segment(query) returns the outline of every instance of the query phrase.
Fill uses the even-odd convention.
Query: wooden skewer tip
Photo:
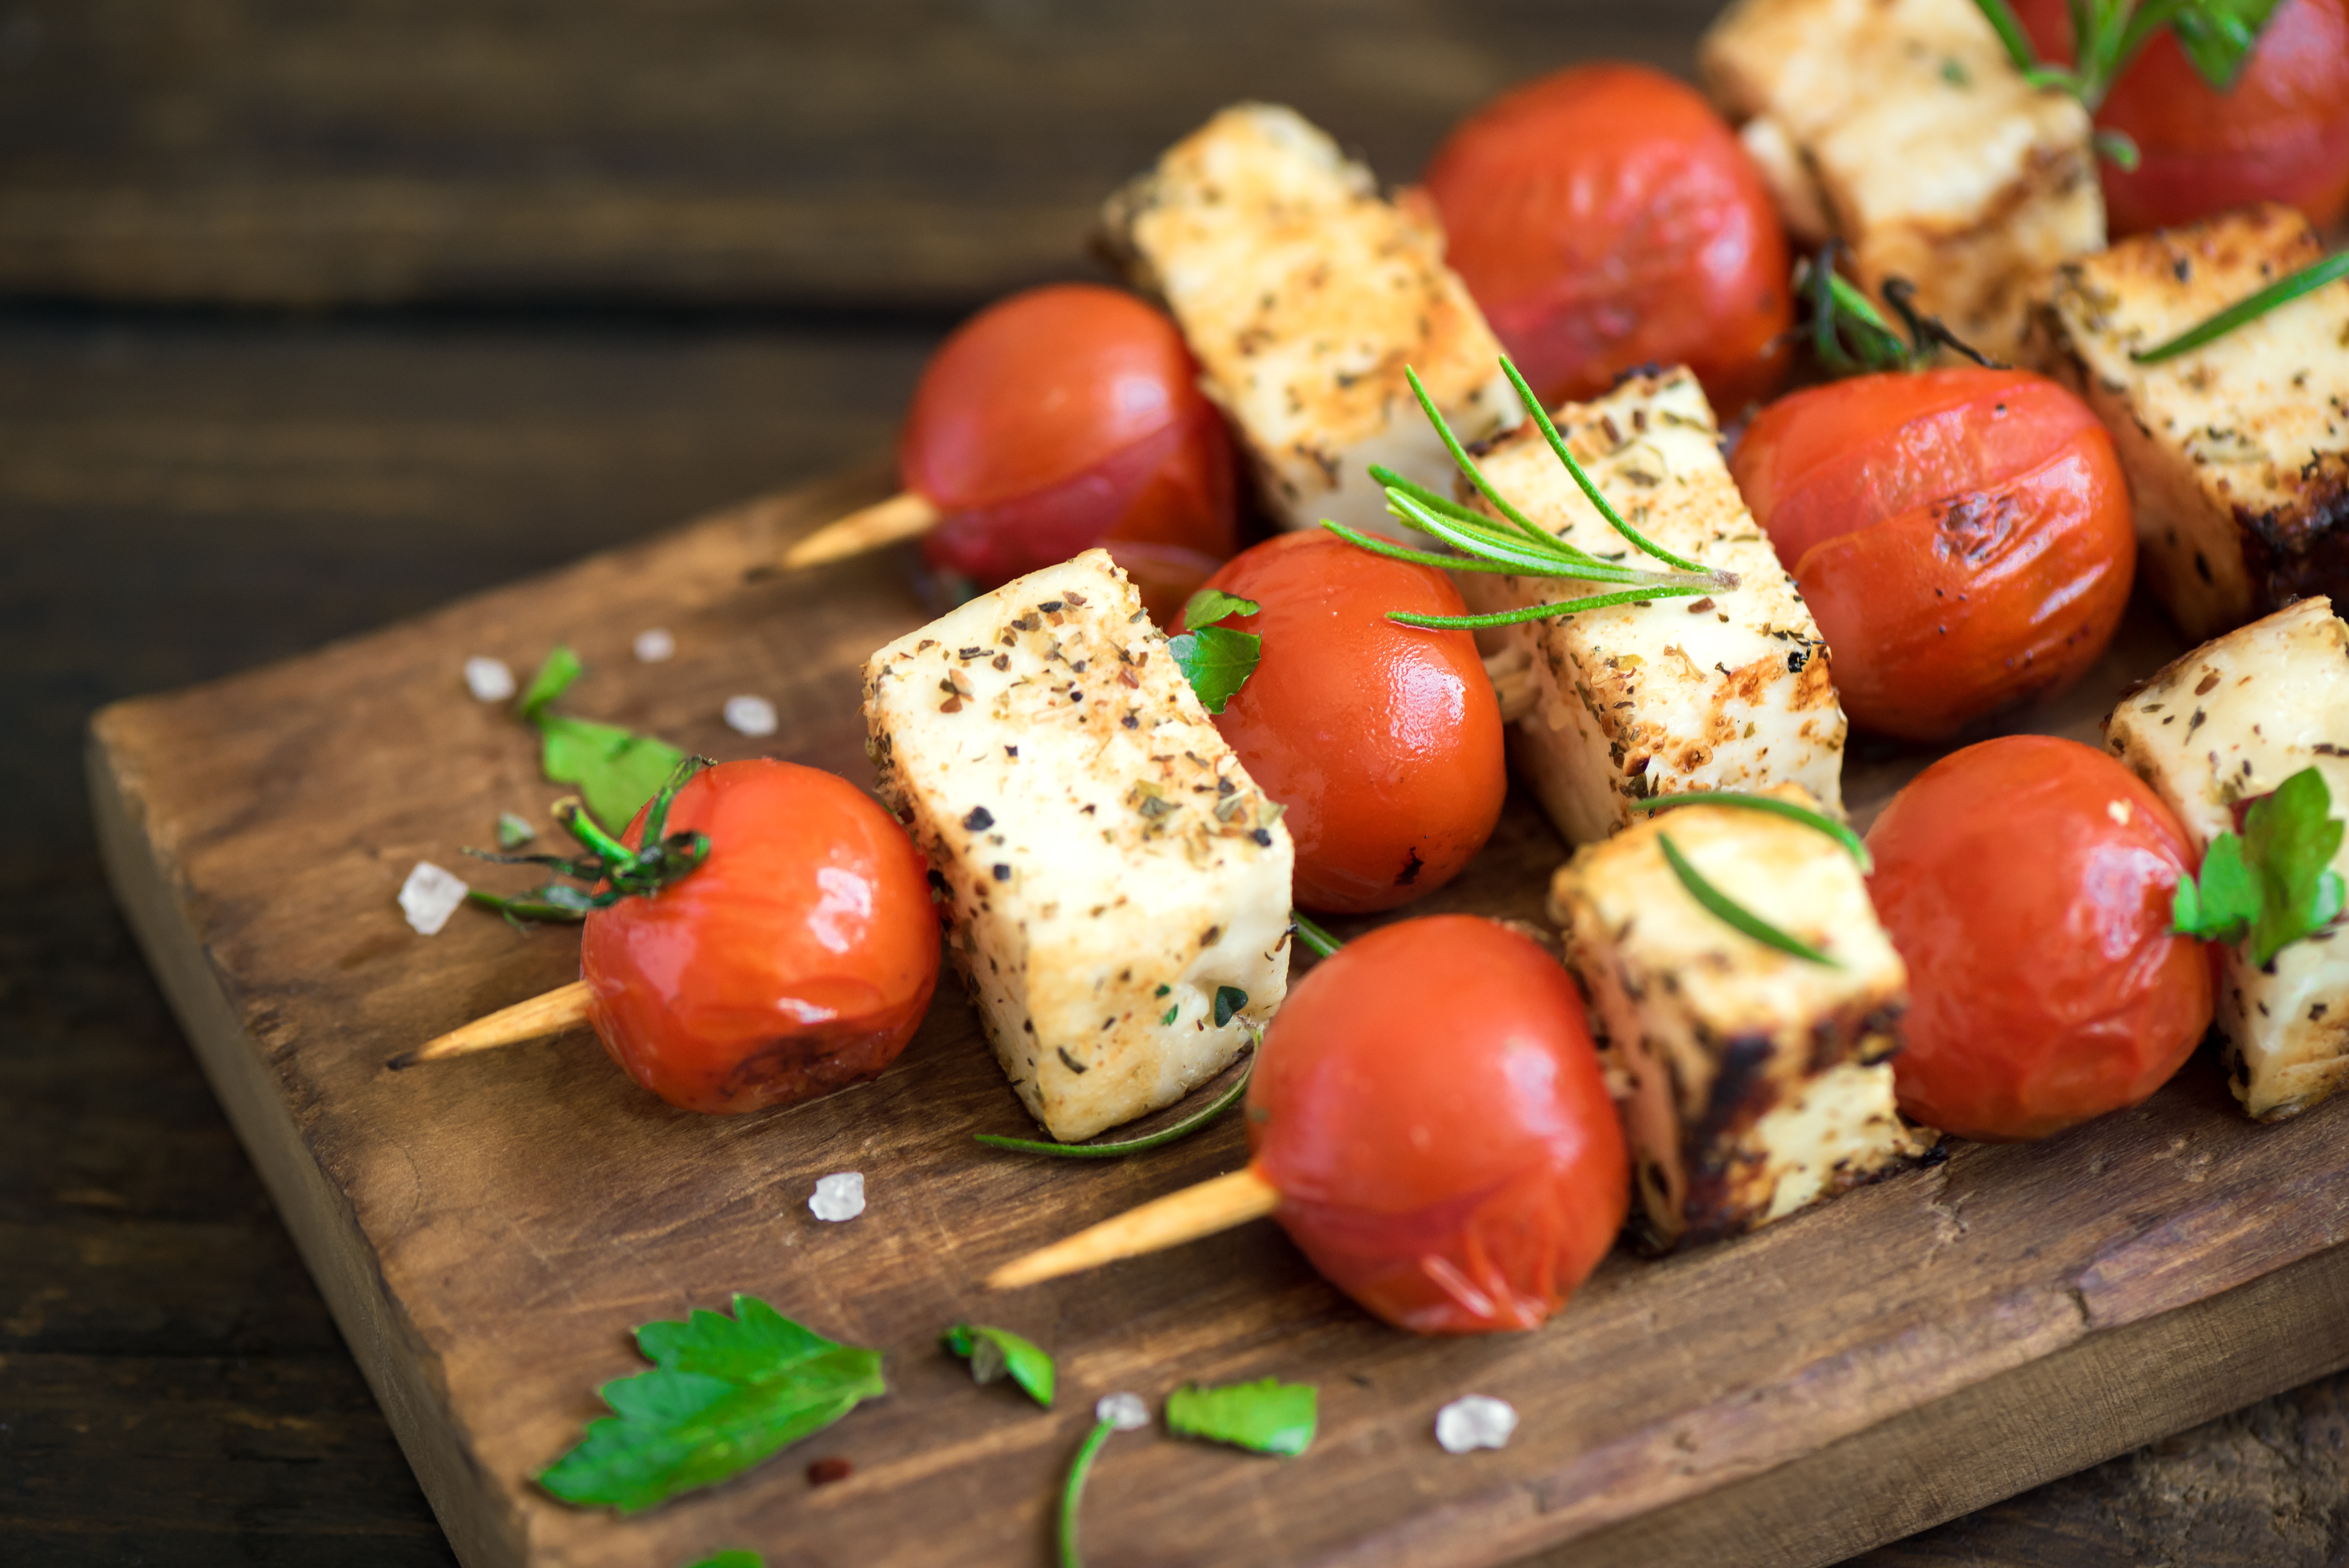
[[[919,495],[909,490],[846,515],[801,539],[784,554],[783,566],[794,570],[841,560],[925,533],[942,521],[938,510]]]
[[[501,1010],[387,1059],[386,1068],[396,1071],[436,1060],[540,1038],[584,1024],[588,1018],[589,987],[584,980],[567,985]]]
[[[1015,1289],[1089,1269],[1107,1263],[1170,1248],[1274,1213],[1279,1202],[1277,1191],[1251,1166],[1150,1202],[997,1268],[984,1283],[991,1290]]]

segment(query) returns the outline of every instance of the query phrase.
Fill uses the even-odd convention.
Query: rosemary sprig
[[[1938,317],[1922,314],[1915,304],[1915,285],[1902,277],[1887,278],[1883,294],[1902,318],[1909,337],[1906,344],[1863,291],[1842,275],[1836,263],[1845,249],[1841,242],[1830,242],[1816,258],[1805,257],[1797,263],[1795,287],[1806,303],[1814,352],[1822,364],[1838,375],[1913,370],[1930,363],[1943,346],[1988,369],[2007,367],[1963,341]]]
[[[1771,814],[1808,826],[1835,840],[1848,851],[1864,873],[1872,872],[1873,860],[1861,837],[1844,823],[1824,814],[1776,797],[1729,790],[1701,790],[1661,795],[1629,803],[1631,810],[1651,812],[1688,805],[1716,805]]]
[[[1291,927],[1301,943],[1320,957],[1326,958],[1334,954],[1342,944],[1335,936],[1299,912],[1292,910]]]
[[[1741,905],[1709,882],[1687,861],[1668,835],[1659,833],[1657,842],[1682,884],[1701,905],[1722,921],[1752,938],[1775,949],[1815,964],[1840,967],[1837,960],[1785,932]]]
[[[2241,73],[2259,36],[2281,0],[2070,0],[2069,10],[2075,63],[2067,67],[2042,61],[2007,0],[1975,0],[2019,71],[2032,87],[2058,88],[2074,96],[2092,113],[2098,109],[2116,81],[2153,36],[2168,26],[2199,74],[2218,92],[2230,91]],[[2096,150],[2127,170],[2137,167],[2137,149],[2125,134],[2106,129],[2095,134]]]
[[[680,762],[648,804],[639,850],[631,850],[596,821],[579,800],[571,797],[556,803],[553,815],[585,852],[577,856],[502,854],[468,848],[462,852],[493,863],[540,865],[553,873],[543,885],[511,898],[469,889],[468,900],[502,913],[510,922],[577,921],[627,896],[650,896],[688,875],[707,860],[711,846],[706,835],[695,830],[665,835],[667,814],[679,789],[711,759],[690,756]],[[585,890],[558,879],[585,883]]]
[[[989,1134],[974,1135],[977,1142],[988,1147],[1025,1153],[1070,1158],[1120,1158],[1153,1150],[1185,1138],[1213,1123],[1245,1096],[1255,1065],[1252,1059],[1240,1072],[1234,1082],[1204,1107],[1166,1128],[1142,1137],[1103,1143],[1063,1143]]]
[[[2295,272],[2218,313],[2188,330],[2151,348],[2131,353],[2132,361],[2140,364],[2158,363],[2197,350],[2252,320],[2298,298],[2349,276],[2349,252],[2344,252]]]

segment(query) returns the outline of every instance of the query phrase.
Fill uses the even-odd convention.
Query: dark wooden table
[[[131,10],[56,2],[0,6],[0,1559],[13,1564],[449,1563],[450,1553],[115,910],[98,872],[82,789],[79,729],[95,707],[289,655],[822,471],[883,456],[922,356],[961,311],[1005,286],[1075,274],[1089,208],[1111,182],[1227,98],[1286,98],[1403,177],[1464,108],[1514,78],[1581,57],[1623,54],[1682,69],[1708,0],[1650,6],[1224,0],[1072,6],[1061,0],[791,5],[391,0],[339,7],[178,0]],[[1868,1565],[2335,1564],[2349,1561],[2349,1378],[2333,1377],[1870,1554]]]

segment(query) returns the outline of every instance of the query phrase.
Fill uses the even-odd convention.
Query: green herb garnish
[[[555,714],[550,707],[584,672],[584,666],[569,646],[557,645],[543,664],[517,705],[520,716],[539,729],[543,738],[543,772],[551,782],[577,785],[591,811],[602,821],[625,825],[653,797],[683,760],[683,753],[663,742],[617,727]]]
[[[2196,70],[2216,91],[2231,90],[2279,0],[2071,0],[2069,6],[2075,65],[2066,67],[2043,62],[2007,0],[1976,0],[2019,71],[2032,87],[2058,88],[2074,96],[2092,113],[2099,108],[2115,83],[2149,41],[2167,26]],[[2137,149],[2123,133],[2106,129],[2096,135],[2097,150],[2125,168],[2137,167]]]
[[[1850,853],[1864,873],[1873,872],[1872,858],[1860,836],[1844,823],[1824,814],[1775,797],[1736,791],[1692,791],[1653,797],[1628,803],[1630,810],[1650,812],[1687,805],[1715,805],[1757,811],[1796,821],[1833,838]]]
[[[706,835],[695,830],[664,835],[667,815],[678,790],[709,760],[699,757],[682,758],[648,804],[639,849],[632,850],[611,834],[575,799],[557,801],[553,813],[585,852],[575,857],[494,853],[468,848],[462,852],[493,863],[538,865],[554,873],[545,884],[523,894],[506,897],[476,889],[467,891],[468,900],[504,914],[511,921],[576,921],[626,896],[648,896],[690,874],[707,860],[711,847]],[[571,887],[562,878],[585,885]]]
[[[1883,294],[1902,319],[1909,336],[1905,343],[1862,289],[1842,275],[1837,263],[1847,248],[1838,240],[1825,245],[1817,256],[1798,260],[1793,286],[1806,303],[1814,353],[1824,366],[1837,375],[1909,371],[1930,365],[1944,346],[1984,367],[2006,368],[1958,337],[1940,318],[1922,314],[1916,306],[1914,284],[1899,276],[1884,280]]]
[[[1255,670],[1260,659],[1262,636],[1221,626],[1214,624],[1229,616],[1252,616],[1262,610],[1258,603],[1204,587],[1187,601],[1181,617],[1184,630],[1169,641],[1168,651],[1209,713],[1220,715]]]
[[[2331,796],[2323,774],[2313,766],[2288,778],[2271,794],[2253,799],[2245,812],[2242,835],[2222,831],[2207,847],[2199,878],[2181,878],[2173,899],[2174,928],[2182,934],[2230,944],[2249,938],[2248,955],[2254,965],[2264,969],[2284,946],[2319,932],[2341,914],[2344,907],[2344,881],[2330,866],[2344,842],[2344,823],[2331,817]]]
[[[1499,363],[1552,449],[1606,521],[1638,550],[1677,569],[1665,573],[1624,567],[1568,544],[1533,521],[1495,490],[1453,432],[1413,369],[1405,374],[1424,412],[1464,479],[1504,519],[1506,525],[1379,465],[1368,471],[1384,489],[1388,513],[1407,526],[1452,546],[1460,554],[1444,554],[1400,546],[1324,519],[1321,526],[1358,547],[1386,557],[1446,569],[1624,585],[1620,591],[1485,615],[1435,616],[1390,611],[1388,618],[1401,624],[1433,629],[1471,629],[1551,618],[1614,604],[1716,593],[1737,586],[1736,573],[1709,569],[1661,548],[1618,514],[1572,454],[1527,385],[1506,356]]]
[[[1065,1480],[1058,1513],[1057,1558],[1059,1568],[1083,1568],[1079,1542],[1079,1508],[1083,1488],[1093,1464],[1109,1436],[1118,1429],[1113,1421],[1100,1418],[1079,1449]]]
[[[1232,1084],[1198,1110],[1158,1131],[1140,1137],[1110,1142],[1069,1144],[988,1134],[976,1134],[976,1140],[986,1146],[1020,1152],[1074,1158],[1119,1158],[1153,1150],[1183,1139],[1211,1124],[1245,1096],[1254,1066],[1251,1060]]]
[[[1183,1386],[1167,1398],[1164,1412],[1168,1429],[1176,1434],[1227,1443],[1258,1451],[1295,1457],[1305,1452],[1316,1431],[1317,1391],[1313,1386],[1283,1384],[1268,1377],[1255,1382],[1220,1387]]]
[[[1298,911],[1292,910],[1290,925],[1299,940],[1319,956],[1326,958],[1335,954],[1342,946],[1339,939]]]
[[[2184,332],[2151,348],[2131,353],[2132,361],[2140,364],[2158,363],[2189,353],[2284,304],[2349,276],[2349,252],[2344,252],[2302,268],[2230,306]]]
[[[1225,1027],[1247,1006],[1249,998],[1247,991],[1236,986],[1219,985],[1214,997],[1213,1013],[1216,1027]]]
[[[1840,966],[1838,961],[1752,913],[1711,883],[1685,859],[1668,835],[1659,832],[1658,842],[1663,855],[1684,888],[1711,913],[1748,936],[1791,955],[1827,966]]]
[[[607,1383],[598,1392],[616,1415],[588,1422],[584,1440],[537,1478],[541,1486],[564,1502],[637,1512],[679,1493],[724,1480],[785,1446],[834,1422],[863,1400],[886,1393],[879,1351],[839,1345],[781,1315],[762,1301],[739,1294],[732,1300],[734,1316],[696,1308],[685,1322],[647,1323],[636,1331],[636,1343],[656,1369]]]
[[[763,1558],[758,1553],[744,1549],[730,1549],[723,1551],[689,1566],[689,1568],[765,1568]]]
[[[1053,1358],[1028,1339],[999,1327],[957,1323],[945,1332],[941,1340],[947,1351],[968,1359],[974,1380],[982,1385],[1008,1377],[1040,1407],[1051,1408],[1057,1377]]]

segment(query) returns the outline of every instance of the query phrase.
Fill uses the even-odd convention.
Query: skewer
[[[908,490],[846,515],[801,539],[784,554],[783,566],[794,570],[846,558],[928,532],[943,519],[940,511],[920,495]]]
[[[385,1066],[394,1071],[430,1061],[543,1037],[587,1022],[590,988],[583,979],[504,1008],[441,1036],[419,1047],[388,1058]]]
[[[1092,1268],[1106,1263],[1163,1250],[1273,1214],[1280,1200],[1278,1191],[1250,1166],[1148,1202],[999,1267],[984,1282],[989,1289],[1013,1289]]]

